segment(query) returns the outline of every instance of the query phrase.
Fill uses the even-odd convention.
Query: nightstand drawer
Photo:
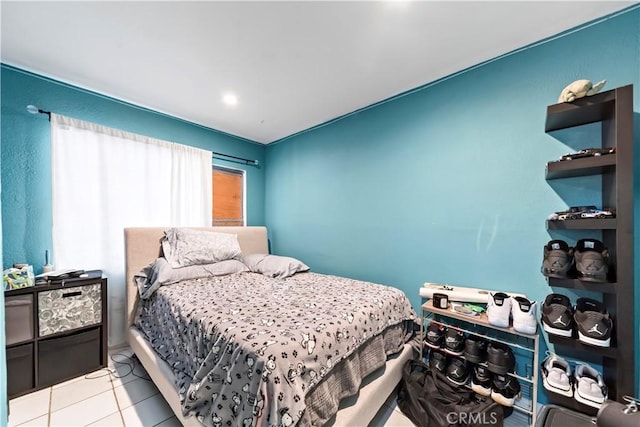
[[[32,340],[34,336],[33,325],[33,313],[34,307],[33,294],[24,294],[26,295],[9,296],[5,296],[5,323],[6,345],[10,345],[24,341]]]
[[[100,368],[104,363],[101,359],[101,328],[97,327],[86,331],[76,333],[65,336],[40,340],[38,350],[38,367],[39,377],[38,382],[39,386],[48,386]]]
[[[57,333],[70,331],[79,328],[102,323],[102,296],[101,283],[96,283],[83,286],[71,287],[39,292],[38,299],[39,336],[45,336]]]
[[[33,351],[34,347],[33,343],[26,344],[6,349],[7,375],[7,392],[8,396],[14,396],[19,394],[23,394],[27,391],[35,387],[34,374],[34,356]]]

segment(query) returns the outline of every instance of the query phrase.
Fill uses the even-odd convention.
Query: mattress
[[[417,317],[404,293],[392,287],[315,273],[300,273],[285,279],[276,279],[254,273],[240,273],[224,276],[185,281],[159,288],[152,297],[140,302],[135,324],[158,354],[172,367],[184,415],[193,414],[204,425],[321,425],[335,415],[340,398],[355,393],[364,377],[385,363],[387,357],[401,350],[407,341],[414,339]]]

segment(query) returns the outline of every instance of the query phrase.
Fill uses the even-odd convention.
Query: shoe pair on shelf
[[[447,328],[439,323],[431,322],[427,329],[424,343],[432,349],[441,349],[446,353],[450,355],[457,356],[463,355],[464,349],[465,335],[459,330],[451,327]]]
[[[520,384],[516,379],[508,375],[491,372],[488,367],[478,364],[470,364],[463,359],[455,357],[447,357],[441,350],[431,350],[429,357],[429,365],[431,369],[441,372],[445,375],[447,380],[454,386],[466,386],[471,380],[471,389],[477,393],[484,396],[491,396],[493,400],[502,405],[507,406],[512,406],[520,393]]]
[[[568,297],[564,295],[554,293],[547,296],[542,307],[541,319],[544,330],[550,334],[573,338],[577,329],[578,340],[584,343],[600,347],[609,347],[613,327],[613,323],[605,307],[601,302],[588,298],[578,298],[574,308]]]
[[[480,337],[474,335],[470,335],[465,339],[464,355],[465,359],[470,362],[476,364],[482,364],[486,363],[488,370],[494,373],[503,375],[509,372],[513,372],[515,368],[515,357],[510,347],[501,343],[492,341],[488,341]]]
[[[541,366],[541,371],[544,387],[551,392],[569,397],[573,397],[579,402],[592,407],[599,408],[607,398],[608,391],[599,372],[587,364],[581,363],[576,364],[573,374],[569,364],[566,360],[557,355],[549,355],[543,362]]]
[[[520,384],[517,379],[508,375],[504,375],[492,373],[488,368],[481,365],[475,365],[472,370],[471,381],[471,387],[474,392],[483,396],[490,396],[496,402],[504,406],[513,406],[520,393]]]
[[[510,296],[503,292],[489,293],[489,296],[486,311],[489,324],[500,327],[509,327],[512,318],[513,327],[516,331],[527,334],[535,334],[537,329],[537,303],[521,296]]]
[[[571,272],[574,264],[577,272],[577,277],[582,281],[602,283],[607,281],[609,252],[601,241],[594,239],[582,239],[577,242],[575,248],[570,247],[564,240],[551,240],[543,247],[543,261],[541,270],[543,275],[554,278],[564,279],[569,278]]]
[[[466,361],[460,358],[454,357],[449,358],[442,350],[431,349],[428,362],[432,370],[441,372],[446,375],[447,380],[457,386],[463,386],[467,384],[469,378],[468,367]]]
[[[463,356],[469,362],[478,364],[486,362],[490,371],[499,374],[505,374],[514,370],[515,366],[515,357],[510,347],[504,344],[492,341],[488,341],[482,338],[471,334],[466,337],[462,332],[452,327],[446,328],[442,325],[432,321],[428,327],[424,343],[433,350],[441,350],[448,355],[458,357]]]

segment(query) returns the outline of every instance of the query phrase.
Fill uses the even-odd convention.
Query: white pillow
[[[158,258],[134,276],[139,292],[141,299],[148,299],[160,286],[175,283],[184,280],[226,275],[236,273],[250,271],[248,267],[240,261],[236,260],[227,260],[211,264],[205,264],[195,265],[172,269],[165,258]]]
[[[185,228],[172,228],[165,231],[165,235],[162,240],[162,247],[165,257],[172,268],[178,268],[192,265],[209,264],[230,259],[241,259],[242,255],[240,247],[237,239],[237,235],[233,234],[223,233],[201,230],[196,230]]]
[[[289,277],[299,272],[309,271],[310,267],[295,258],[265,254],[252,254],[244,257],[244,262],[251,271],[275,278],[284,278]]]

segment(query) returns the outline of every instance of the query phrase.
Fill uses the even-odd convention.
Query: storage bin
[[[6,349],[7,375],[7,395],[11,398],[35,388],[33,362],[34,364],[33,343],[27,344]]]
[[[552,404],[549,404],[542,407],[538,414],[535,427],[582,427],[595,424],[593,423],[594,417],[563,407]]]
[[[102,319],[102,293],[101,282],[89,285],[56,289],[49,291],[43,291],[38,293],[39,336],[41,337],[57,333],[71,331],[79,328],[101,323]]]
[[[29,295],[5,296],[5,327],[6,345],[11,345],[20,342],[29,340],[34,337],[33,324],[33,294],[27,294]]]
[[[101,328],[97,327],[93,329],[68,335],[39,341],[38,352],[38,370],[39,374],[38,387],[43,387],[61,382],[100,368],[102,364],[101,357]]]

